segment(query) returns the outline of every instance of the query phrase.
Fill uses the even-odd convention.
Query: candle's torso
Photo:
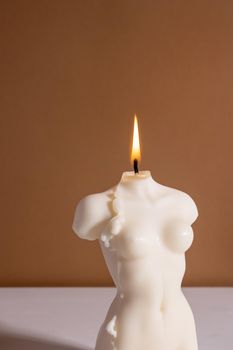
[[[190,247],[193,237],[191,226],[197,215],[196,206],[189,196],[179,191],[157,184],[149,178],[144,183],[131,185],[126,181],[121,181],[118,186],[105,192],[88,197],[85,204],[78,209],[79,214],[86,215],[85,220],[76,222],[80,229],[79,234],[89,239],[99,238],[103,253],[110,272],[117,288],[117,293],[99,333],[96,345],[96,350],[197,350],[197,345],[195,327],[192,312],[181,290],[181,284],[185,269],[185,259],[184,252]],[[96,214],[98,218],[96,225],[90,224]],[[87,213],[87,208],[94,210],[91,217],[91,213]]]

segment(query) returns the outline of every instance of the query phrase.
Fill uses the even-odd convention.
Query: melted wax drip
[[[117,186],[113,192],[111,207],[112,205],[112,209],[115,214],[109,222],[106,227],[104,231],[101,235],[101,239],[106,247],[109,248],[110,246],[110,242],[114,237],[115,236],[119,234],[122,228],[122,226],[124,222],[124,217],[121,211],[121,207],[120,202],[118,197],[117,199],[118,190]]]

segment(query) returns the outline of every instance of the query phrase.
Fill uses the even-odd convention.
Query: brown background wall
[[[187,256],[186,285],[233,285],[233,231],[232,151],[233,77],[233,2],[208,0],[154,1],[52,1],[6,1],[1,1],[0,20],[1,50],[1,89],[0,93],[1,123],[1,188],[0,285],[111,285],[111,280],[103,261],[98,244],[80,240],[72,232],[71,227],[75,205],[84,195],[105,190],[118,182],[122,172],[129,169],[129,147],[134,112],[138,113],[143,150],[142,169],[150,169],[156,181],[189,192],[198,205],[200,217],[195,226],[195,241]]]

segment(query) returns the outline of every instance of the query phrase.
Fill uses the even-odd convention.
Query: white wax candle
[[[103,254],[109,270],[117,289],[116,296],[112,303],[100,330],[96,343],[96,350],[197,350],[197,343],[195,325],[192,312],[181,290],[181,284],[185,270],[185,251],[191,246],[193,239],[192,223],[196,220],[198,214],[196,206],[191,197],[183,192],[159,184],[151,176],[150,171],[141,171],[136,175],[132,172],[124,172],[120,181],[116,186],[104,192],[87,196],[81,200],[76,209],[73,225],[73,229],[78,236],[90,240],[99,239]]]

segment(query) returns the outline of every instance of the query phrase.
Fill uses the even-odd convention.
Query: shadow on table
[[[48,339],[38,338],[28,335],[9,333],[4,333],[0,332],[0,349],[3,350],[90,350],[92,349],[86,347],[86,346],[77,345],[77,346],[61,343],[57,341],[53,341]]]

